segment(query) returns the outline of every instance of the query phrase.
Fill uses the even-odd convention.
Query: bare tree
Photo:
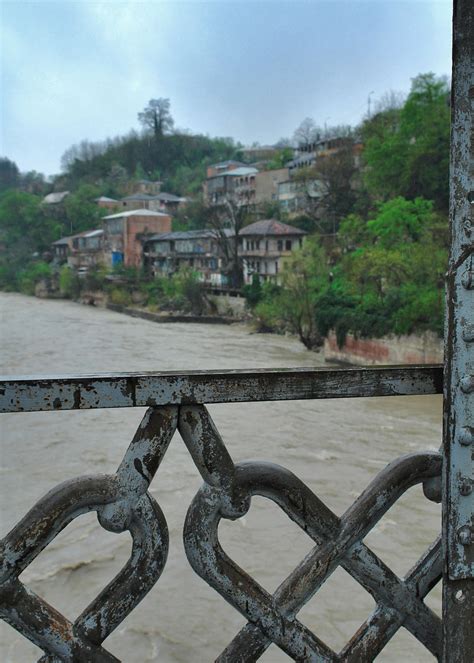
[[[142,112],[138,113],[138,120],[146,130],[151,130],[155,137],[160,137],[173,129],[174,121],[170,112],[170,100],[167,98],[160,98],[156,99],[151,99]]]
[[[244,282],[243,273],[243,264],[241,256],[239,254],[239,232],[246,224],[249,218],[255,213],[254,205],[238,203],[232,197],[228,197],[219,204],[208,207],[208,226],[215,231],[217,240],[223,257],[223,272],[227,275],[232,286],[236,288],[241,288]]]
[[[313,119],[308,117],[303,120],[294,133],[294,140],[296,144],[302,147],[306,146],[320,139],[321,133],[321,129],[318,127]]]

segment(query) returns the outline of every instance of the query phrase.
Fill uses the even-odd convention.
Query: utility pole
[[[371,115],[371,95],[374,94],[374,91],[371,91],[368,96],[367,102],[368,106],[368,119],[370,119]]]

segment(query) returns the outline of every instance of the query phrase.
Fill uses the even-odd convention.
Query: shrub
[[[51,278],[52,273],[50,265],[43,261],[39,261],[30,264],[24,269],[19,272],[18,277],[18,284],[20,292],[30,295],[34,295],[36,284],[43,279]]]
[[[81,283],[75,271],[66,265],[63,265],[60,270],[59,275],[59,286],[61,294],[65,297],[75,299],[80,296],[81,288]]]

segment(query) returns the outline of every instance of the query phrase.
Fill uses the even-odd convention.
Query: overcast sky
[[[249,0],[122,2],[62,1],[0,2],[2,34],[1,69],[1,154],[15,160],[22,172],[33,169],[50,174],[59,172],[60,157],[67,147],[84,139],[99,140],[138,128],[137,114],[151,98],[169,97],[176,126],[215,136],[231,136],[244,143],[272,143],[285,136],[290,136],[301,120],[310,115],[320,124],[356,124],[367,110],[367,96],[372,92],[372,101],[388,90],[408,91],[411,78],[422,72],[450,75],[451,50],[451,2],[442,0],[351,0],[309,1]]]

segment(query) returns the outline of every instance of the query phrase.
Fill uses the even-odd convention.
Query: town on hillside
[[[171,276],[184,267],[192,269],[203,284],[236,289],[255,280],[279,282],[285,258],[296,248],[301,248],[308,231],[290,224],[292,217],[299,217],[307,211],[308,203],[314,207],[324,199],[325,189],[323,180],[298,177],[302,168],[351,149],[355,169],[359,168],[361,145],[350,138],[324,139],[311,145],[302,145],[294,150],[293,158],[282,168],[267,168],[279,150],[275,147],[243,148],[242,155],[259,159],[251,164],[231,159],[209,165],[202,189],[203,202],[209,211],[209,228],[173,231],[173,220],[177,213],[183,216],[192,199],[161,191],[162,182],[142,179],[129,183],[134,192],[118,199],[102,195],[94,199],[96,206],[107,211],[100,221],[100,227],[63,237],[52,243],[53,265],[66,264],[82,276],[91,269],[125,267],[143,269],[146,275]],[[68,191],[47,194],[42,204],[54,207],[57,214],[69,195]],[[286,223],[276,218],[260,218],[265,207],[283,212],[290,222]],[[235,251],[241,265],[241,277],[233,270],[231,245],[235,245]],[[240,225],[236,217],[244,214],[250,219],[249,223]]]
[[[357,127],[321,127],[310,117],[302,121],[291,138],[283,138],[273,145],[243,146],[230,138],[216,138],[174,130],[169,99],[152,99],[138,116],[143,130],[97,143],[83,141],[65,151],[61,174],[48,181],[37,172],[21,173],[9,158],[0,158],[0,288],[45,296],[60,296],[121,306],[136,305],[155,312],[175,311],[195,315],[210,314],[216,308],[209,295],[227,297],[228,310],[250,317],[257,330],[295,334],[308,349],[318,349],[329,338],[339,349],[352,340],[429,333],[440,339],[443,328],[444,277],[447,262],[450,89],[447,79],[428,72],[414,78],[407,97],[388,93],[372,106]]]

